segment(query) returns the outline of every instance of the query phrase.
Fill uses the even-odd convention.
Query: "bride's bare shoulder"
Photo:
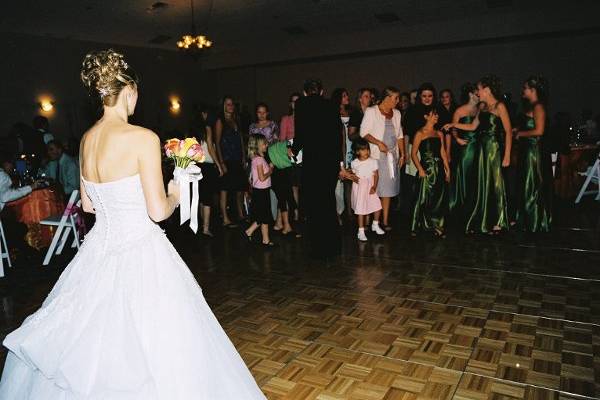
[[[129,139],[137,146],[141,145],[145,147],[151,147],[160,146],[160,138],[156,133],[149,129],[140,126],[130,125],[129,129],[128,134]]]

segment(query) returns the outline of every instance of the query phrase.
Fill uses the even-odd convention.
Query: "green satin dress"
[[[542,136],[533,137],[520,138],[518,143],[519,147],[518,180],[518,196],[517,225],[519,229],[531,232],[549,232],[552,219],[550,203],[550,193],[547,188],[546,180],[550,176],[544,169],[548,163],[545,163],[542,148]],[[527,116],[525,127],[526,130],[530,130],[535,129],[535,122],[532,117]]]
[[[498,116],[486,111],[481,111],[479,115],[480,123],[477,132],[479,144],[478,154],[476,158],[477,179],[473,210],[467,219],[466,232],[476,232],[485,233],[492,232],[495,226],[501,229],[508,229],[508,221],[507,200],[504,179],[502,173],[503,146],[501,146],[504,130],[502,122]]]
[[[479,148],[479,144],[476,131],[460,131],[459,136],[468,142],[463,146],[457,145],[457,156],[455,159],[455,170],[452,179],[452,183],[450,187],[449,204],[449,208],[451,212],[455,213],[461,224],[466,224],[467,217],[471,215],[472,210],[474,206],[474,201],[477,184],[477,159]],[[474,118],[470,116],[466,116],[459,119],[459,123],[464,124],[468,124],[472,122]]]
[[[441,157],[441,149],[442,141],[436,136],[427,138],[421,141],[419,148],[420,162],[426,172],[427,176],[423,178],[418,177],[417,191],[417,197],[412,217],[411,228],[412,232],[428,231],[435,232],[433,231],[443,232],[445,224],[445,216],[447,212],[447,194],[443,160]]]

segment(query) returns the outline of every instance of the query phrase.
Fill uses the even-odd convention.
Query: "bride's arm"
[[[161,144],[157,135],[147,129],[140,133],[141,139],[137,147],[139,150],[138,159],[139,171],[149,216],[153,221],[158,222],[165,220],[172,214],[179,203],[179,186],[172,181],[169,182],[168,189],[168,195],[165,193],[161,162]]]
[[[83,172],[83,147],[85,139],[85,135],[81,141],[80,146],[80,150],[79,154],[80,154],[79,160],[80,174],[80,191],[81,205],[84,212],[89,213],[95,214],[95,210],[91,200],[87,194],[84,183],[82,178]]]

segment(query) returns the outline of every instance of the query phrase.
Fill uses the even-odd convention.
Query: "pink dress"
[[[282,117],[280,124],[279,140],[282,141],[290,140],[294,138],[294,117],[290,115],[287,115]]]
[[[377,161],[371,158],[362,161],[358,159],[354,159],[351,164],[351,168],[355,174],[359,177],[359,183],[352,183],[351,204],[356,215],[367,215],[382,209],[380,200],[376,193],[371,194],[370,191],[374,183],[374,174],[378,169],[378,165]]]

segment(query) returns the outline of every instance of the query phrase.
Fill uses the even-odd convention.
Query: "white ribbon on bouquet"
[[[391,179],[394,179],[395,177],[395,168],[394,154],[391,153],[393,152],[388,151],[387,154],[387,162],[389,170],[389,175]]]
[[[198,229],[198,215],[199,193],[199,182],[202,178],[201,168],[194,164],[190,164],[187,168],[175,167],[174,174],[173,172],[175,182],[180,186],[180,225],[183,225],[186,221],[190,220],[190,227],[196,234]],[[190,194],[190,183],[192,183],[192,191]]]

